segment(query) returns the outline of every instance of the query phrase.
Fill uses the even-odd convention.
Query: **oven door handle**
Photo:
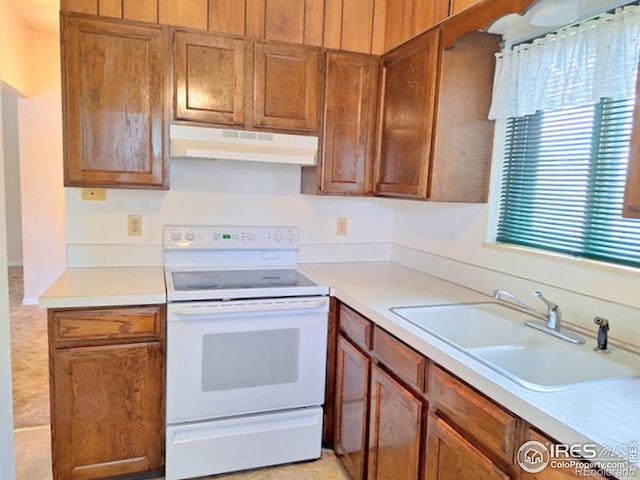
[[[226,315],[224,314],[255,312],[275,312],[297,310],[314,310],[327,306],[327,298],[307,300],[287,300],[268,302],[257,302],[227,303],[196,305],[169,305],[169,313],[181,316]]]

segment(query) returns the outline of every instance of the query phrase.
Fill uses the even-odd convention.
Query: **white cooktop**
[[[165,276],[169,301],[222,300],[246,298],[272,298],[298,296],[328,295],[329,287],[317,285],[299,272],[296,267],[298,240],[298,229],[294,227],[238,227],[216,226],[166,226],[164,230]]]

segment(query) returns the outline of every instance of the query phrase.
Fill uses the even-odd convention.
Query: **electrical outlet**
[[[142,219],[141,215],[129,215],[127,224],[128,226],[128,236],[142,236]]]
[[[102,188],[90,189],[83,188],[81,192],[81,196],[82,200],[95,201],[106,201],[106,189]]]
[[[336,230],[336,234],[339,236],[346,236],[348,232],[348,219],[345,217],[338,217],[337,219]]]

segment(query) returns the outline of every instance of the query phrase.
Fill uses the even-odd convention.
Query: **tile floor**
[[[51,465],[47,341],[47,327],[46,312],[35,306],[22,306],[23,290],[21,268],[9,268],[10,294],[13,385],[16,459],[16,480],[52,480]],[[321,460],[226,475],[221,475],[207,478],[218,480],[349,480],[333,451],[324,450]]]

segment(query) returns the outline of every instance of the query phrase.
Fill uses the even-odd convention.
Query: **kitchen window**
[[[635,88],[640,38],[640,10],[633,6],[558,32],[532,43],[499,55],[491,117],[506,123],[504,158],[500,187],[499,210],[496,237],[497,242],[535,248],[640,268],[640,220],[622,218],[623,199],[629,156],[633,114],[636,107]]]

